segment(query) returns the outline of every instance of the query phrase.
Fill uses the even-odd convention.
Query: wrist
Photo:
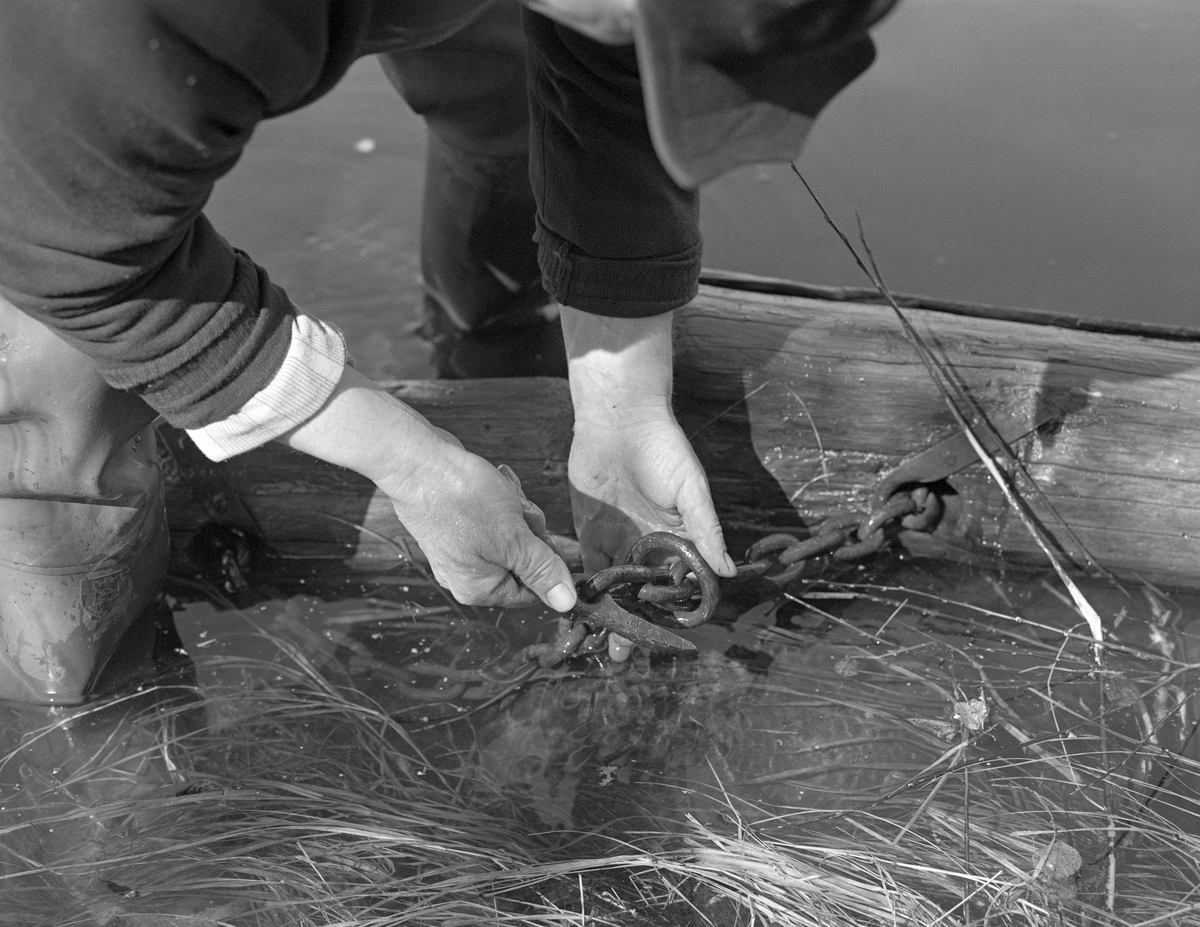
[[[429,504],[429,489],[434,486],[445,489],[456,482],[459,469],[453,456],[463,452],[461,447],[417,413],[404,407],[415,419],[403,427],[389,428],[386,437],[381,435],[377,455],[365,462],[372,472],[359,471],[373,481],[391,500],[398,513],[412,513],[424,511]]]
[[[439,446],[451,442],[420,414],[350,367],[346,367],[336,387],[324,406],[308,420],[279,437],[280,442],[322,460],[351,470],[371,480],[391,496],[408,484],[414,472],[439,451]]]
[[[609,318],[563,307],[561,315],[568,358],[568,376],[577,426],[594,421],[606,424],[646,418],[660,418],[671,413],[672,379],[672,317],[671,313],[645,318]]]

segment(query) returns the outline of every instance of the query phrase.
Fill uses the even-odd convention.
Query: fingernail
[[[547,601],[549,605],[557,611],[562,612],[568,611],[574,604],[576,596],[573,590],[565,584],[559,583],[550,590],[547,596]]]
[[[627,661],[630,657],[633,645],[632,642],[616,634],[610,634],[609,639],[609,655],[611,660],[618,663]]]

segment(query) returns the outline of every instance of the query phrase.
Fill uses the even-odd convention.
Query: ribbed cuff
[[[345,339],[335,327],[310,316],[298,314],[293,319],[290,345],[282,365],[270,382],[228,418],[187,431],[199,449],[211,460],[220,461],[252,449],[276,438],[311,418],[326,402],[339,381],[347,361]]]
[[[656,258],[633,259],[610,259],[591,256],[571,247],[568,242],[539,223],[535,236],[539,248],[538,257],[546,290],[561,304],[583,311],[610,317],[642,318],[661,314],[683,306],[696,296],[701,266],[701,244],[680,253]]]

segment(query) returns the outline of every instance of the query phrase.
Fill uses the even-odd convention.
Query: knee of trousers
[[[529,139],[526,46],[520,0],[461,0],[448,4],[430,4],[447,23],[457,19],[461,24],[433,44],[381,54],[379,58],[385,74],[412,110],[423,118],[433,136],[459,149],[482,156],[501,157],[525,153]],[[402,5],[393,5],[405,17],[411,15]]]

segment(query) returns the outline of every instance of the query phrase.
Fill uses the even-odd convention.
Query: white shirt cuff
[[[308,420],[324,405],[339,381],[347,361],[345,339],[336,328],[310,316],[297,314],[293,320],[290,346],[282,365],[271,381],[228,418],[186,431],[205,456],[214,461],[220,461],[262,445]]]

